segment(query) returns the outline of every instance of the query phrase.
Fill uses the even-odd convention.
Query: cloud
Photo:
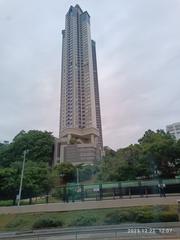
[[[91,15],[91,36],[96,42],[97,50],[100,96],[103,128],[104,144],[116,148],[123,147],[136,142],[147,129],[163,128],[170,123],[180,121],[179,107],[180,103],[179,91],[180,87],[180,29],[179,25],[180,19],[179,11],[180,5],[178,0],[171,1],[167,0],[139,0],[133,1],[113,0],[110,4],[109,0],[98,1],[92,0],[80,0],[79,5]],[[39,129],[53,131],[54,135],[58,136],[59,118],[61,49],[61,31],[64,27],[65,15],[70,5],[75,5],[76,1],[56,0],[52,1],[48,0],[30,1],[17,0],[13,2],[9,0],[1,0],[0,5],[0,71],[1,75],[0,82],[0,140],[12,139],[21,129]]]

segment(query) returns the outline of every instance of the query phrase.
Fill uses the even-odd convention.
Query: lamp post
[[[77,185],[78,185],[80,181],[80,177],[79,170],[84,166],[83,162],[82,164],[76,165],[76,181]]]
[[[77,182],[77,186],[79,183],[79,168],[77,166],[76,171],[76,172],[77,180],[76,178]]]
[[[23,155],[23,162],[21,174],[20,186],[19,187],[18,202],[18,206],[20,206],[21,197],[22,187],[23,182],[24,172],[25,165],[26,155],[29,151],[30,150],[24,150]]]
[[[59,174],[60,180],[60,189],[64,190],[63,191],[63,193],[62,198],[64,202],[68,202],[69,197],[68,194],[68,188],[66,180],[63,178],[67,175],[66,174],[62,172],[62,173]]]

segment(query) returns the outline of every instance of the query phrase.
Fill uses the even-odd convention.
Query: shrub
[[[105,215],[104,223],[107,224],[117,224],[125,222],[133,222],[135,217],[135,213],[131,211],[124,211],[120,212],[114,211],[112,212],[111,212]]]
[[[48,228],[55,227],[59,227],[63,225],[62,221],[58,220],[59,219],[47,218],[42,218],[38,219],[38,220],[34,222],[33,227],[33,229]]]
[[[135,221],[141,223],[155,222],[154,221],[154,217],[152,213],[148,211],[142,212],[144,211],[139,211],[141,212],[138,212],[135,218]]]
[[[12,219],[14,220],[7,224],[8,229],[9,228],[16,228],[20,226],[21,226],[27,222],[23,219]]]
[[[136,216],[135,218],[136,222],[142,223],[153,222],[169,222],[178,221],[178,215],[176,213],[169,210],[168,209],[167,207],[160,207],[155,210],[157,211],[153,211],[150,209],[143,209],[139,210],[136,212]]]
[[[121,222],[121,220],[118,212],[109,212],[111,213],[107,213],[105,216],[104,223],[109,224],[117,224]]]
[[[72,220],[69,225],[72,226],[90,226],[95,225],[96,221],[96,217],[95,216],[91,216],[81,215],[77,217]]]
[[[159,216],[159,220],[162,222],[173,222],[178,221],[178,215],[176,213],[170,212],[162,212]]]

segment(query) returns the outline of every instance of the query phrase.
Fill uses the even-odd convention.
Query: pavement
[[[80,210],[97,209],[110,208],[129,207],[136,206],[157,205],[177,205],[177,201],[180,200],[180,196],[155,197],[149,196],[151,197],[135,198],[128,199],[126,198],[119,199],[115,199],[96,201],[86,201],[63,203],[64,202],[57,203],[41,204],[20,206],[0,207],[0,214],[13,214],[24,213],[45,212],[60,212],[69,211]]]

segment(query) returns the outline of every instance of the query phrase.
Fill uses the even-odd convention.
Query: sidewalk
[[[109,200],[93,201],[76,202],[62,203],[58,203],[40,204],[32,205],[20,206],[0,207],[0,214],[10,214],[23,213],[44,212],[55,212],[80,210],[95,209],[111,208],[128,207],[138,206],[151,205],[177,205],[177,200],[180,200],[180,196],[176,196],[158,197],[150,197],[149,195],[149,197],[125,199],[113,199]]]

